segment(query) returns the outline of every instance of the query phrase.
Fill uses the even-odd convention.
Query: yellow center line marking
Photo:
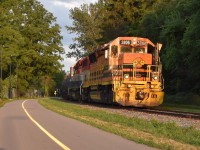
[[[39,128],[51,139],[56,143],[63,149],[66,150],[70,150],[70,149],[57,139],[50,133],[45,129],[35,120],[33,118],[28,112],[24,106],[24,103],[28,100],[24,101],[22,104],[22,107],[25,112],[29,118],[34,124],[38,126],[38,128]]]

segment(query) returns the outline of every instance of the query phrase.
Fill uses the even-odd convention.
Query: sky
[[[65,25],[70,26],[72,25],[72,21],[69,16],[69,10],[75,7],[79,7],[81,4],[85,3],[89,4],[90,3],[94,3],[98,1],[96,0],[36,0],[38,1],[43,5],[45,9],[52,13],[53,13],[54,17],[58,18],[57,19],[57,23],[60,25],[61,29],[61,34],[63,37],[62,43],[66,53],[67,52],[71,49],[69,49],[69,45],[72,44],[73,40],[73,39],[75,35],[71,34],[66,30]],[[70,70],[68,69],[76,63],[75,58],[66,58],[65,55],[63,55],[64,61],[62,61],[62,65],[63,63],[65,67],[62,69],[66,71],[66,72]]]

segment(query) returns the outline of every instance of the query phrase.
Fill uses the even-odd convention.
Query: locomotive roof
[[[154,45],[148,38],[136,37],[119,37],[113,40],[114,41],[108,42],[111,44],[117,42],[119,43],[120,40],[128,40],[132,41],[132,44],[130,45],[134,46],[133,43],[134,41],[138,42],[136,41],[143,41],[147,43],[147,44],[153,46],[151,47],[155,47],[155,43]]]
[[[147,44],[153,46],[151,47],[155,47],[155,43],[154,45],[148,38],[134,37],[119,37],[101,46],[97,47],[97,49],[93,52],[88,55],[88,56],[81,58],[75,63],[73,67],[76,68],[81,65],[82,65],[83,60],[97,52],[102,51],[104,51],[110,47],[108,46],[115,44],[115,43],[119,43],[120,40],[128,40],[132,41],[133,44],[133,40],[134,41],[143,41],[147,43]],[[135,45],[131,44],[133,46]]]
[[[145,42],[153,47],[155,47],[155,43],[154,45],[148,38],[134,37],[119,37],[111,41],[106,44],[105,44],[102,46],[100,46],[93,52],[92,53],[100,51],[103,51],[109,48],[110,44],[111,46],[112,44],[117,42],[118,44],[120,40],[125,40],[136,41],[140,41],[138,40],[142,41],[146,41]]]

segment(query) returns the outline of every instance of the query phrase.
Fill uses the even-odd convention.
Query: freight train
[[[98,48],[87,56],[80,59],[70,68],[70,72],[65,80],[62,85],[62,96],[65,98],[70,98],[75,100],[86,101],[90,101],[113,104],[113,103],[117,103],[123,106],[148,107],[157,106],[162,104],[164,95],[163,88],[164,90],[164,80],[162,74],[162,65],[160,61],[159,53],[162,46],[160,43],[154,44],[147,38],[135,37],[119,37]]]

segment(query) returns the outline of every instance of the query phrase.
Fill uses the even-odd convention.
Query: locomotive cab
[[[131,106],[131,105],[140,107],[147,106],[156,106],[161,104],[163,100],[163,85],[162,70],[162,66],[159,60],[159,55],[158,55],[160,48],[159,49],[160,44],[154,45],[150,40],[145,38],[131,37],[121,37],[114,41],[113,41],[110,47],[110,62],[109,60],[110,65],[116,67],[112,67],[113,90],[114,94],[114,101],[122,105],[127,106]]]

